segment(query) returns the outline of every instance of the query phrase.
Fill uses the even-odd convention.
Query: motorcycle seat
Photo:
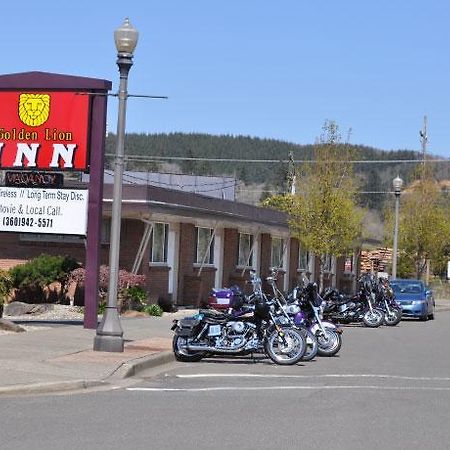
[[[232,318],[229,314],[212,309],[201,309],[200,308],[199,313],[203,315],[207,322],[218,323],[222,323],[232,319]]]

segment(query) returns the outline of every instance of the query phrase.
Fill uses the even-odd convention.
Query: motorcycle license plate
[[[208,329],[208,336],[220,336],[221,334],[221,326],[219,325],[210,325]]]

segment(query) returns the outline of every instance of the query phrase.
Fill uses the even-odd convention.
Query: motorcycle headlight
[[[289,325],[289,319],[285,318],[287,317],[281,316],[279,317],[277,317],[277,322],[282,325]]]
[[[285,310],[287,314],[293,315],[297,314],[300,310],[300,308],[298,305],[292,304],[284,307]]]

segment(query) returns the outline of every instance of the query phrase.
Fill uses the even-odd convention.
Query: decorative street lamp
[[[392,279],[395,279],[397,276],[397,264],[398,242],[398,237],[399,215],[399,205],[401,190],[403,183],[403,181],[398,175],[393,181],[394,192],[395,196],[395,216],[394,237],[393,244],[392,267]]]
[[[117,305],[118,283],[121,221],[122,186],[124,159],[124,151],[127,93],[128,74],[133,64],[133,53],[138,41],[138,32],[130,23],[127,17],[123,24],[114,33],[114,39],[118,54],[117,64],[119,69],[120,83],[118,96],[119,100],[116,153],[115,154],[113,198],[112,209],[109,260],[109,275],[108,296],[106,309],[101,322],[97,329],[94,341],[94,350],[110,352],[124,352],[123,330],[120,323]]]

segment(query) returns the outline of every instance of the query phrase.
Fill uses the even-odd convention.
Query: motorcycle
[[[277,268],[271,268],[271,275],[266,278],[266,280],[272,289],[273,295],[273,299],[277,307],[275,311],[275,316],[278,323],[285,326],[293,326],[300,330],[305,336],[307,347],[305,353],[302,358],[303,361],[310,361],[319,353],[319,344],[314,331],[309,329],[309,327],[303,322],[296,322],[293,315],[289,313],[293,308],[287,304],[287,301],[282,292],[278,289],[276,284],[277,276]]]
[[[384,312],[375,306],[375,289],[372,283],[372,279],[365,274],[358,280],[359,292],[354,297],[348,297],[341,294],[334,288],[328,288],[321,297],[323,298],[324,302],[323,317],[334,322],[343,323],[361,322],[366,326],[372,328],[379,327],[384,321]]]
[[[385,325],[390,326],[395,326],[401,321],[402,317],[402,309],[400,305],[395,301],[395,295],[390,285],[388,280],[384,278],[379,278],[379,284],[378,291],[376,295],[376,306],[381,309],[384,313],[384,321]]]
[[[318,355],[328,357],[336,355],[340,351],[342,344],[342,336],[343,330],[330,321],[323,320],[322,306],[323,300],[317,292],[317,284],[308,282],[305,287],[297,286],[288,297],[288,309],[294,318],[294,323],[301,325],[305,325],[316,338],[318,345]]]
[[[278,324],[274,316],[275,308],[275,302],[267,299],[262,295],[261,280],[252,273],[252,282],[254,286],[254,291],[251,296],[236,295],[232,305],[232,312],[223,312],[212,309],[200,309],[196,315],[179,320],[174,320],[172,327],[174,334],[172,345],[175,357],[178,361],[189,362],[196,362],[211,354],[230,355],[246,355],[251,353],[263,351],[274,363],[281,365],[292,365],[297,363],[304,355],[306,348],[306,340],[304,335],[297,329],[293,327],[285,327]]]

